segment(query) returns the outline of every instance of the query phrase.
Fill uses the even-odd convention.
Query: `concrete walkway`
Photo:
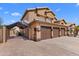
[[[62,37],[50,39],[44,40],[37,42],[36,42],[29,40],[23,40],[23,38],[21,37],[17,37],[13,39],[9,39],[8,42],[7,42],[4,44],[0,44],[0,55],[5,56],[3,55],[16,56],[72,56],[75,55],[73,56],[79,55],[79,38],[71,37]]]

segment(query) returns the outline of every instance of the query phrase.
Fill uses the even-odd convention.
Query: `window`
[[[61,24],[63,24],[62,22]]]
[[[45,22],[45,18],[43,17],[38,17],[35,19],[43,22]]]
[[[46,21],[47,22],[51,23],[51,19],[49,18],[47,18]]]

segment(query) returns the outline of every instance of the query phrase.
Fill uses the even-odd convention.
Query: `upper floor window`
[[[62,22],[61,24],[63,24]]]
[[[51,23],[51,19],[49,18],[47,18],[46,21],[47,22]]]
[[[34,20],[39,20],[40,21],[45,22],[45,18],[43,17],[38,17]]]
[[[20,21],[23,23],[29,23],[29,21],[25,20]]]

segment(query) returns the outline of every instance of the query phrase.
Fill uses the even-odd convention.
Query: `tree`
[[[79,24],[78,27],[77,25],[75,29],[78,30],[79,30]]]

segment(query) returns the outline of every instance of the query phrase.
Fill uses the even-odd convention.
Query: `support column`
[[[41,28],[38,24],[38,26],[36,26],[36,41],[42,40],[41,39]]]
[[[65,36],[67,36],[68,32],[67,34],[68,31],[65,27]]]
[[[52,39],[54,35],[53,34],[53,27],[51,27],[51,37]]]
[[[28,32],[28,38],[31,40],[33,40],[33,34],[32,34],[34,30],[33,31],[31,27],[29,27]]]
[[[61,35],[61,28],[59,28],[59,38]]]

